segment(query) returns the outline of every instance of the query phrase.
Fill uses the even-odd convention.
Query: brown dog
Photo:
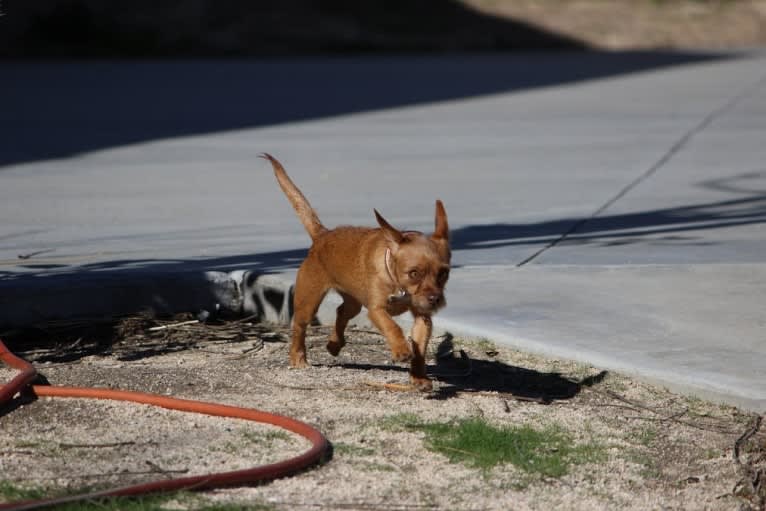
[[[449,232],[446,213],[442,201],[436,200],[435,231],[430,237],[416,231],[400,231],[393,227],[374,209],[379,228],[343,226],[330,230],[324,227],[308,201],[287,175],[281,164],[269,154],[260,155],[271,162],[278,182],[312,239],[312,245],[298,272],[295,286],[293,331],[290,352],[290,364],[294,367],[307,367],[305,340],[306,327],[314,317],[323,298],[330,289],[335,289],[344,300],[337,310],[337,318],[326,349],[336,357],[345,343],[344,331],[350,319],[357,315],[364,305],[368,310],[369,318],[385,337],[395,361],[402,362],[411,361],[410,380],[419,390],[428,391],[433,387],[426,375],[425,355],[432,330],[431,316],[445,304],[444,289],[449,276],[450,264]],[[392,317],[409,310],[414,318],[410,343]]]

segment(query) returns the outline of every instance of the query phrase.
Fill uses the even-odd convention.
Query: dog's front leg
[[[397,362],[407,362],[413,359],[413,355],[409,345],[405,339],[403,332],[399,326],[385,309],[384,307],[373,307],[369,309],[368,316],[372,322],[385,337],[393,356],[393,360]]]
[[[413,358],[411,362],[410,380],[413,386],[422,391],[432,391],[432,383],[426,374],[426,358],[428,343],[432,333],[432,322],[430,316],[415,315],[414,322],[411,332],[411,336],[413,340]]]

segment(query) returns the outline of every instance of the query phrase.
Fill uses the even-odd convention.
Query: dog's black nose
[[[441,295],[439,294],[429,294],[427,298],[430,305],[433,306],[438,305],[441,300]]]

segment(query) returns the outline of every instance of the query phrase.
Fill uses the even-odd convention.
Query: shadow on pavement
[[[127,259],[107,261],[78,265],[56,264],[45,263],[37,265],[32,258],[26,263],[16,265],[29,271],[22,272],[0,271],[0,289],[3,282],[25,281],[38,280],[43,277],[50,283],[59,278],[70,278],[77,275],[84,277],[103,278],[117,275],[128,276],[132,273],[145,275],[213,271],[227,272],[242,269],[252,270],[262,274],[271,274],[298,267],[307,254],[307,249],[288,250],[210,258],[186,259]]]
[[[690,234],[696,231],[766,223],[766,194],[734,199],[625,214],[605,215],[592,218],[570,218],[525,224],[497,224],[475,225],[459,228],[452,232],[452,250],[484,249],[520,245],[546,245],[556,241],[564,234],[576,227],[568,236],[567,243],[596,244],[602,246],[625,245],[642,241],[647,236],[665,235],[664,240],[680,245],[703,246],[716,242],[698,239]]]
[[[267,55],[344,54],[352,53],[473,51],[566,48],[582,48],[585,44],[575,39],[520,20],[492,15],[455,0],[368,0],[364,2],[341,0],[263,0],[256,2],[241,0],[191,2],[175,0],[160,3],[150,0],[136,0],[104,3],[96,0],[50,0],[42,2],[26,2],[7,0],[0,17],[0,56],[27,57],[185,57],[219,57]]]
[[[120,61],[4,61],[0,86],[3,105],[0,133],[4,148],[0,153],[0,167],[25,162],[73,156],[80,153],[141,142],[248,128],[271,126],[291,122],[467,98],[575,82],[720,58],[714,54],[645,52],[623,53],[572,52],[568,53],[485,54],[268,59]]]
[[[580,244],[618,245],[639,242],[645,236],[666,235],[672,243],[704,246],[714,242],[696,239],[692,236],[680,236],[697,231],[766,223],[766,194],[755,190],[751,195],[734,199],[667,208],[627,214],[607,215],[593,218],[583,222],[582,218],[567,218],[527,224],[498,224],[474,225],[456,229],[451,232],[451,243],[453,250],[468,250],[527,245],[545,245],[554,241],[577,224],[582,223],[572,235],[572,242]],[[287,250],[209,258],[181,259],[112,260],[80,265],[35,264],[34,257],[17,265],[26,272],[0,271],[0,290],[5,286],[48,286],[83,279],[99,279],[107,281],[112,278],[128,278],[132,275],[148,276],[210,271],[224,272],[246,269],[262,274],[276,273],[297,268],[307,253],[307,249]],[[721,188],[722,183],[706,183],[701,186]]]

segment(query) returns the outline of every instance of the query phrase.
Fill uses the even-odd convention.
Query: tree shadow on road
[[[465,226],[451,231],[453,250],[485,249],[523,245],[547,245],[558,241],[566,234],[568,244],[604,246],[626,245],[643,241],[650,238],[673,245],[704,246],[714,243],[694,236],[695,231],[727,228],[766,223],[766,194],[751,194],[740,198],[650,210],[633,213],[605,215],[595,217],[565,218],[534,223],[520,224],[503,223]],[[766,178],[766,170],[760,174]]]
[[[92,151],[149,141],[276,125],[300,121],[497,94],[693,62],[718,57],[698,55],[637,53],[566,55],[556,53],[524,56],[500,55],[406,56],[354,59],[267,61],[242,61],[100,62],[85,64],[52,63],[29,70],[19,65],[4,68],[4,121],[0,121],[0,135],[4,141],[4,149],[0,154],[0,167],[25,162],[68,157]],[[45,88],[45,107],[41,107],[38,83],[58,83],[57,88]]]
[[[691,236],[695,231],[726,228],[766,223],[766,192],[754,191],[747,195],[733,199],[685,205],[623,214],[605,215],[592,218],[563,218],[533,223],[520,224],[504,223],[471,225],[451,230],[451,246],[454,251],[530,245],[546,245],[556,240],[576,226],[568,243],[593,244],[604,246],[636,242],[647,236],[666,236],[673,243],[694,245],[710,243],[697,240]],[[305,257],[307,249],[286,250],[197,259],[119,259],[79,265],[36,263],[34,257],[20,260],[17,266],[29,270],[25,272],[0,271],[0,286],[18,281],[36,281],[43,277],[48,278],[47,283],[70,276],[91,277],[117,275],[187,272],[194,271],[231,271],[245,268],[264,275],[297,268]],[[709,181],[702,186],[722,190],[723,183]],[[766,179],[766,170],[756,174],[761,179]],[[752,179],[755,174],[751,172],[740,176]],[[729,179],[734,182],[739,175]]]
[[[296,269],[305,256],[306,248],[209,258],[187,259],[153,259],[137,260],[119,259],[80,265],[37,264],[34,258],[25,259],[18,266],[25,271],[0,271],[0,324],[41,321],[62,318],[56,311],[68,311],[68,305],[58,303],[59,296],[71,296],[71,288],[80,288],[84,302],[91,308],[88,315],[113,314],[116,307],[122,313],[133,313],[148,309],[167,314],[212,307],[220,301],[207,276],[208,271],[227,272],[247,269],[255,277]],[[759,193],[740,198],[625,214],[608,215],[589,219],[568,218],[527,224],[499,224],[471,225],[453,230],[451,243],[454,252],[530,245],[543,247],[557,241],[575,225],[582,222],[566,239],[566,243],[599,247],[604,247],[645,243],[704,248],[720,242],[695,236],[695,232],[766,223],[766,194]],[[757,251],[743,257],[763,257]],[[684,251],[684,258],[694,255]]]

